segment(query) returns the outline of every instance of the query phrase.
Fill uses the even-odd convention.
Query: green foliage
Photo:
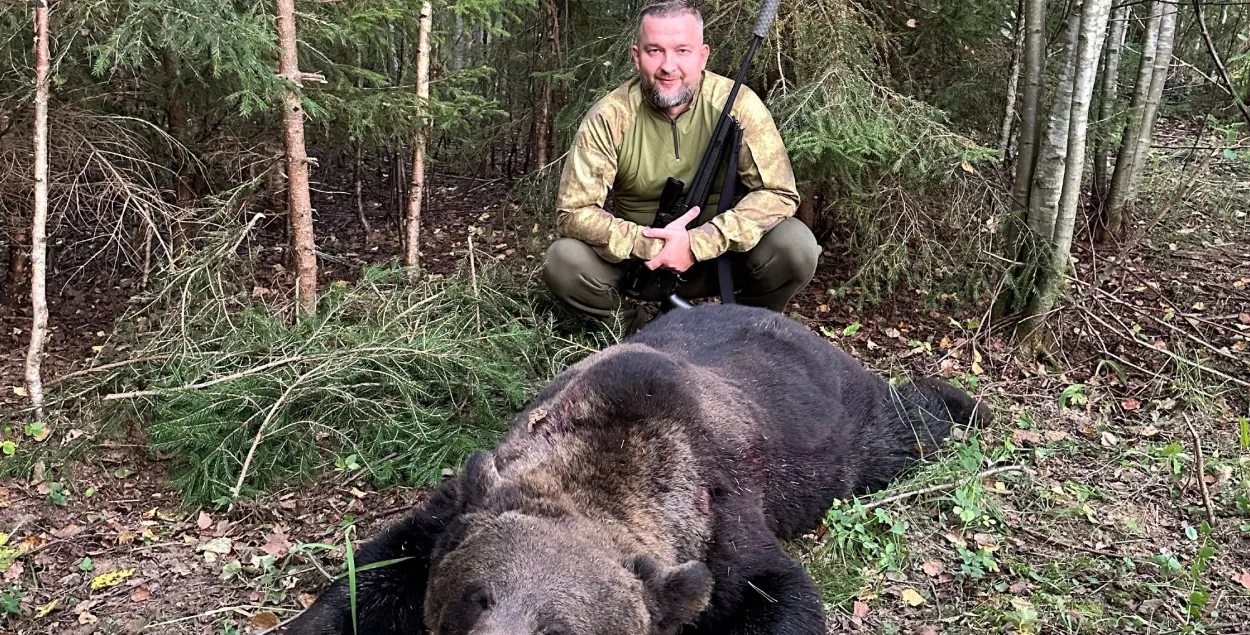
[[[533,289],[533,283],[492,262],[479,265],[475,280],[465,271],[443,279],[411,282],[402,268],[367,268],[358,284],[332,284],[320,298],[317,317],[289,323],[281,311],[254,298],[251,284],[239,283],[248,264],[230,259],[230,246],[239,244],[239,229],[224,230],[184,268],[166,278],[119,320],[116,336],[134,349],[128,355],[159,360],[129,366],[104,384],[88,388],[94,393],[140,391],[134,398],[95,400],[84,407],[106,425],[137,421],[147,429],[152,450],[171,455],[171,481],[185,492],[186,503],[230,500],[246,461],[248,466],[239,495],[253,495],[269,487],[304,482],[328,473],[347,480],[365,476],[378,485],[432,482],[474,450],[495,444],[516,411],[565,364],[596,348],[594,342],[569,340],[557,333],[553,301]],[[76,394],[85,389],[80,383],[60,394]]]

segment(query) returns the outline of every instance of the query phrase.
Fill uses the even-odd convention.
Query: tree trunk
[[[421,211],[424,191],[425,171],[425,155],[428,120],[415,135],[413,153],[411,184],[408,194],[406,224],[406,246],[405,265],[411,268],[417,267],[419,262],[419,244]],[[422,3],[419,26],[416,87],[418,96],[423,103],[429,99],[430,34],[432,19],[432,10],[431,3],[427,1]]]
[[[1082,1],[1078,0],[1072,4],[1072,13],[1067,17],[1065,59],[1057,82],[1049,112],[1045,136],[1037,156],[1037,165],[1030,197],[1027,224],[1031,231],[1043,240],[1049,239],[1054,233],[1063,184],[1073,99],[1074,77],[1078,60],[1077,51],[1080,33]]]
[[[1012,197],[1015,210],[1027,210],[1036,162],[1037,144],[1040,130],[1041,106],[1045,73],[1045,42],[1046,0],[1024,0],[1025,33],[1023,59],[1024,87],[1021,108],[1021,120]]]
[[[355,195],[354,198],[358,218],[364,232],[366,245],[369,246],[372,241],[372,230],[364,209],[363,196],[363,157],[362,144],[358,142],[355,149],[355,157],[353,174]]]
[[[1109,123],[1114,114],[1118,90],[1119,64],[1122,47],[1127,30],[1127,24],[1131,14],[1131,6],[1125,5],[1116,9],[1113,16],[1107,41],[1099,103],[1099,122],[1101,130],[1109,130]],[[1105,198],[1109,186],[1108,179],[1110,159],[1109,140],[1104,132],[1097,136],[1095,142],[1094,177],[1094,190],[1095,198],[1101,201]]]
[[[1124,210],[1128,196],[1128,185],[1144,120],[1145,105],[1148,99],[1158,51],[1163,12],[1166,4],[1163,0],[1154,0],[1151,5],[1150,17],[1144,31],[1138,76],[1117,155],[1099,225],[1098,242],[1109,242],[1122,234],[1124,229]]]
[[[31,229],[31,299],[33,320],[25,366],[25,376],[27,392],[35,408],[37,420],[43,421],[43,387],[41,377],[41,363],[48,326],[48,310],[46,298],[47,249],[48,181],[48,108],[50,96],[49,76],[50,64],[49,39],[49,11],[45,0],[35,0],[34,16],[35,30],[35,66],[34,173],[34,205]]]
[[[1040,235],[1039,240],[1049,242],[1036,285],[1021,325],[1022,340],[1036,343],[1033,337],[1053,306],[1064,276],[1070,270],[1070,253],[1085,163],[1089,110],[1098,71],[1098,63],[1107,29],[1111,0],[1085,0],[1079,20],[1073,20],[1072,29],[1080,38],[1069,49],[1070,60],[1066,66],[1073,71],[1064,78],[1070,83],[1070,87],[1058,86],[1055,94],[1067,95],[1067,103],[1056,101],[1055,108],[1069,110],[1063,154],[1055,158],[1063,162],[1062,189],[1058,210],[1050,234]],[[1052,122],[1059,118],[1052,115]]]
[[[1148,161],[1149,150],[1153,136],[1153,130],[1164,88],[1169,74],[1179,9],[1177,5],[1167,3],[1164,7],[1149,93],[1147,97],[1140,134],[1137,139],[1137,147],[1127,186],[1126,208],[1122,215],[1127,221],[1127,214],[1137,196],[1137,188]]]
[[[1007,154],[1010,144],[1015,118],[1015,110],[1024,44],[1025,26],[1025,0],[1021,0],[1018,5],[1016,30],[1009,82],[1006,94],[1007,98],[1001,131],[998,150],[1001,164],[1005,166],[1007,161]]]
[[[317,269],[312,211],[309,188],[308,165],[304,137],[303,107],[295,90],[288,88],[285,95],[284,121],[287,176],[287,197],[297,281],[297,293],[299,312],[305,315],[316,314]],[[302,85],[302,74],[299,69],[297,51],[294,0],[276,0],[278,33],[280,50],[279,75],[298,86]]]

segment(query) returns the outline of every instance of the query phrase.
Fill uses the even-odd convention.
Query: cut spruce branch
[[[178,392],[197,390],[232,381],[251,375],[259,374],[274,368],[284,365],[301,361],[305,358],[298,356],[280,359],[243,371],[208,381],[184,385],[185,386],[156,390],[147,390],[108,394],[103,399],[108,400],[119,400],[155,396]]]

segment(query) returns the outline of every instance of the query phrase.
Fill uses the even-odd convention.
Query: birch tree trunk
[[[1064,177],[1074,86],[1073,78],[1078,60],[1077,50],[1080,33],[1082,5],[1094,0],[1077,1],[1072,4],[1072,13],[1068,16],[1066,32],[1065,60],[1058,78],[1049,112],[1044,138],[1038,151],[1037,162],[1029,204],[1027,224],[1032,232],[1043,239],[1053,236]]]
[[[1018,4],[1014,43],[1009,82],[1006,94],[1007,98],[998,148],[1000,161],[1005,167],[1007,160],[1007,154],[1010,144],[1015,118],[1015,107],[1017,99],[1025,32],[1025,22],[1024,9],[1026,0],[1023,0]]]
[[[1051,233],[1041,235],[1038,239],[1049,242],[1047,254],[1021,326],[1022,340],[1035,344],[1034,335],[1053,306],[1064,276],[1070,268],[1070,253],[1085,164],[1088,117],[1112,0],[1084,0],[1079,20],[1073,20],[1072,29],[1080,37],[1069,50],[1071,73],[1067,76],[1070,87],[1058,86],[1055,94],[1067,94],[1068,103],[1056,102],[1056,110],[1068,110],[1065,140],[1062,156],[1056,158],[1064,163],[1058,211],[1051,227]],[[1054,113],[1050,121],[1059,120],[1059,113]]]
[[[185,89],[178,80],[180,69],[180,57],[174,51],[166,50],[163,57],[163,63],[168,83],[167,107],[168,129],[171,136],[181,145],[185,146],[187,136],[186,131],[189,109]],[[190,207],[195,196],[191,186],[190,169],[185,161],[180,162],[176,174],[176,204],[179,210],[185,210]],[[176,218],[172,225],[172,235],[173,249],[170,258],[183,255],[188,246],[186,234],[181,218]],[[186,151],[179,148],[179,153]]]
[[[49,12],[46,0],[34,0],[35,48],[35,68],[34,169],[34,203],[31,236],[30,266],[31,272],[31,299],[33,320],[25,366],[26,388],[40,422],[44,419],[41,368],[43,348],[48,326],[48,311],[46,298],[47,248],[46,232],[48,209],[48,108],[50,97],[49,75],[50,67],[49,38]]]
[[[1041,106],[1045,68],[1045,44],[1046,0],[1024,0],[1024,28],[1025,32],[1023,58],[1024,87],[1021,106],[1021,120],[1012,197],[1015,208],[1019,210],[1027,210],[1036,161],[1037,145],[1040,128]]]
[[[303,110],[299,96],[289,88],[285,95],[285,106],[283,116],[285,131],[285,150],[287,173],[287,197],[295,265],[297,276],[297,293],[299,313],[313,316],[316,312],[317,268],[307,160],[304,136]],[[276,16],[280,49],[279,68],[280,75],[298,86],[302,85],[303,74],[299,70],[296,36],[294,0],[276,0]]]
[[[414,138],[411,184],[408,194],[406,220],[406,246],[405,265],[415,269],[419,262],[420,217],[424,191],[425,172],[424,168],[427,137],[426,125],[423,125]],[[432,7],[429,1],[422,3],[419,22],[416,89],[423,106],[429,95],[430,34],[432,19]]]
[[[1134,162],[1144,119],[1145,105],[1148,99],[1159,46],[1159,39],[1165,2],[1161,0],[1154,0],[1151,5],[1150,16],[1144,31],[1138,74],[1113,172],[1099,223],[1099,242],[1108,242],[1122,234],[1124,227],[1124,209],[1128,194],[1128,183]]]
[[[1146,101],[1140,133],[1137,138],[1137,146],[1127,184],[1127,194],[1121,215],[1126,223],[1128,212],[1137,196],[1137,189],[1146,166],[1159,106],[1170,69],[1179,7],[1167,2],[1164,6],[1149,92]]]
[[[1099,104],[1099,127],[1104,130],[1109,129],[1108,124],[1113,116],[1118,92],[1119,65],[1123,43],[1127,32],[1127,24],[1131,14],[1131,6],[1125,5],[1115,9],[1107,39],[1106,54],[1104,62]],[[1095,197],[1100,200],[1105,199],[1109,185],[1108,180],[1110,161],[1109,139],[1106,134],[1100,134],[1095,142],[1094,177],[1094,189]]]

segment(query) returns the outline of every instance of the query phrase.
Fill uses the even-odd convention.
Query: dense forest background
[[[555,190],[567,144],[590,105],[635,72],[629,52],[639,3],[590,0],[96,0],[0,0],[0,334],[8,344],[0,373],[0,631],[261,633],[293,615],[347,559],[346,542],[367,538],[473,450],[495,443],[510,417],[560,369],[621,337],[620,326],[576,319],[549,297],[538,274],[553,228]],[[823,586],[834,632],[1242,632],[1250,615],[1250,147],[1250,4],[1210,0],[785,0],[746,81],[766,101],[786,141],[804,199],[798,213],[825,247],[817,277],[787,313],[886,375],[940,374],[995,404],[993,427],[964,431],[940,460],[882,494],[831,508],[823,530],[791,545]],[[704,1],[710,71],[731,75],[743,59],[758,1]]]

